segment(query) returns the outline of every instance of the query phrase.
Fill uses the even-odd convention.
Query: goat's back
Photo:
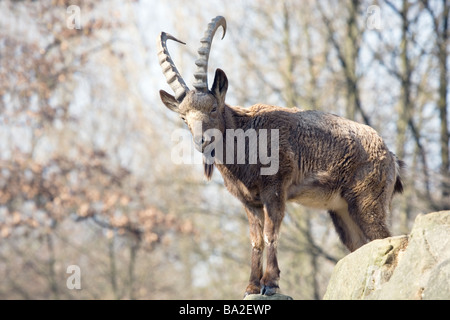
[[[262,128],[279,130],[280,169],[289,164],[293,180],[305,179],[312,174],[320,174],[325,172],[329,176],[334,178],[338,183],[351,178],[360,179],[365,175],[376,170],[381,177],[394,181],[395,177],[396,159],[393,153],[389,151],[382,138],[373,128],[330,113],[313,110],[303,111],[296,108],[289,109],[264,105],[256,105],[250,108],[254,114],[252,122]]]

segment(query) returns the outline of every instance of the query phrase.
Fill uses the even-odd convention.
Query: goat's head
[[[217,129],[224,133],[224,117],[223,113],[228,82],[226,75],[220,68],[216,70],[213,84],[210,91],[208,88],[207,72],[209,55],[213,38],[217,29],[222,25],[223,31],[223,38],[226,32],[226,22],[224,17],[218,16],[209,23],[204,38],[201,39],[201,46],[198,50],[199,58],[196,60],[197,70],[194,75],[195,81],[193,85],[196,90],[189,90],[171,58],[167,48],[166,41],[169,39],[185,44],[169,34],[162,32],[158,38],[158,55],[160,64],[168,83],[174,92],[175,97],[163,90],[160,90],[160,96],[163,103],[171,110],[178,113],[188,126],[193,136],[195,146],[201,153],[211,141],[204,133],[209,129]]]

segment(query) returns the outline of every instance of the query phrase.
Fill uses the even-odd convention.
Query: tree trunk
[[[442,185],[441,195],[444,201],[450,196],[450,171],[449,148],[449,142],[450,138],[449,134],[448,121],[447,99],[448,91],[448,66],[447,61],[449,52],[448,51],[448,26],[450,1],[446,0],[442,0],[443,4],[442,30],[440,33],[437,25],[435,25],[437,38],[438,48],[439,70],[439,80],[440,78],[439,91],[438,106],[440,117],[440,131],[441,163]]]

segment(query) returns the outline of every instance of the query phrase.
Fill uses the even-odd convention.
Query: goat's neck
[[[240,107],[236,107],[225,105],[224,113],[224,117],[225,129],[240,129],[238,128],[244,129],[248,127],[252,117],[251,116],[250,112],[246,109]]]
[[[224,162],[217,167],[223,174],[225,169],[228,172],[234,172],[241,169],[241,166],[237,166],[232,164],[227,164],[225,161],[227,152],[227,148],[226,139],[227,129],[234,129],[232,130],[240,129],[247,130],[251,125],[252,115],[249,110],[244,108],[225,105],[224,114],[224,124],[225,126],[223,134],[223,158],[222,158]]]

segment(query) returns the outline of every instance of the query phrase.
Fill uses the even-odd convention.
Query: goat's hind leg
[[[369,241],[386,238],[390,236],[390,232],[387,226],[386,221],[387,210],[388,206],[385,206],[382,197],[374,198],[370,201],[360,202],[356,201],[349,206],[349,210],[350,214],[354,219],[362,231]]]
[[[352,252],[359,248],[367,242],[363,232],[361,229],[350,215],[347,209],[342,209],[338,210],[332,210],[328,211],[340,239],[345,246]]]

